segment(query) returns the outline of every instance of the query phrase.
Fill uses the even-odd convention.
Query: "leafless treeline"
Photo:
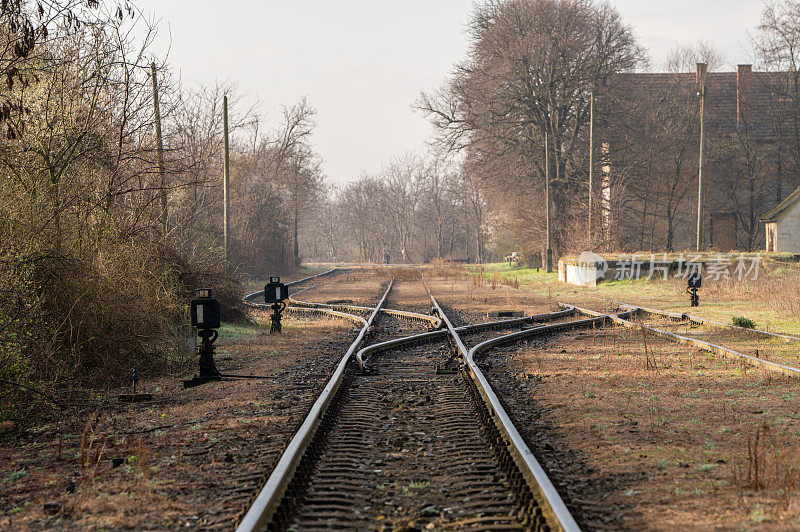
[[[584,0],[491,0],[477,6],[469,28],[472,41],[467,60],[457,65],[453,76],[440,92],[423,95],[418,104],[439,129],[439,142],[449,150],[464,152],[464,171],[480,184],[493,211],[501,213],[527,251],[540,251],[545,237],[545,174],[550,173],[554,226],[553,247],[562,252],[586,230],[577,231],[577,217],[584,211],[578,201],[585,187],[588,149],[586,145],[590,92],[600,98],[609,91],[612,75],[638,67],[644,57],[630,29],[610,5]],[[549,145],[549,170],[545,165],[545,137]]]
[[[133,366],[154,369],[179,354],[175,325],[183,323],[187,298],[198,285],[212,285],[225,301],[238,297],[235,269],[261,274],[292,266],[299,259],[297,229],[306,205],[318,198],[323,180],[319,159],[309,143],[316,111],[304,99],[291,106],[269,127],[254,110],[244,109],[239,91],[231,84],[189,88],[177,84],[168,65],[150,51],[156,30],[127,3],[69,1],[32,2],[17,0],[0,5],[0,68],[4,74],[0,112],[3,137],[0,147],[2,217],[0,221],[0,379],[44,378],[55,381],[71,378],[122,379]],[[230,99],[232,244],[230,267],[222,259],[222,98]],[[162,124],[164,172],[159,171],[151,67],[155,64]]]
[[[418,262],[435,258],[481,260],[485,258],[487,237],[485,233],[486,207],[479,189],[454,166],[437,157],[410,154],[390,160],[377,174],[363,176],[338,188],[331,188],[329,196],[321,203],[308,223],[314,226],[307,233],[305,244],[306,256],[323,260],[379,262],[388,257],[391,262]]]

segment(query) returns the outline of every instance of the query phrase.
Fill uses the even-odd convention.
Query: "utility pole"
[[[159,102],[157,77],[156,76],[156,65],[153,61],[151,64],[151,72],[155,118],[155,123],[157,146],[157,161],[160,178],[161,223],[163,235],[167,235],[167,198],[163,152],[163,143]]]
[[[698,187],[697,222],[696,251],[701,251],[703,247],[703,215],[704,193],[704,144],[705,114],[706,82],[705,84],[707,65],[704,63],[697,63],[697,80],[699,84],[700,108],[700,145],[699,154]]]
[[[590,119],[589,142],[589,176],[588,207],[588,233],[590,245],[593,246],[594,241],[593,236],[593,187],[594,159],[594,144],[593,140],[594,124],[594,94],[592,90],[590,94]]]
[[[552,272],[552,260],[551,237],[550,186],[549,148],[549,137],[547,129],[545,127],[545,165],[546,197],[546,235],[545,266],[547,274]]]
[[[224,174],[223,178],[224,198],[224,220],[223,224],[225,260],[228,264],[230,259],[229,254],[230,199],[229,184],[229,140],[228,117],[228,100],[226,95],[223,99],[223,116],[224,138]]]

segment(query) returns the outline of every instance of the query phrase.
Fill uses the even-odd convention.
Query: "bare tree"
[[[765,4],[757,31],[753,37],[752,44],[760,67],[769,72],[774,73],[767,88],[773,96],[770,100],[772,104],[771,115],[775,145],[773,157],[776,162],[776,203],[783,199],[785,170],[790,179],[790,186],[800,184],[800,3],[796,0],[769,1]]]
[[[584,173],[582,159],[586,144],[582,134],[589,118],[589,92],[602,99],[614,74],[635,68],[643,60],[643,53],[636,43],[629,27],[622,22],[617,11],[608,4],[598,4],[590,0],[491,0],[477,7],[470,26],[472,41],[469,59],[456,67],[456,72],[444,90],[432,95],[423,94],[418,105],[430,118],[439,131],[439,142],[451,150],[467,149],[474,163],[486,169],[483,180],[507,193],[521,186],[541,190],[545,175],[543,137],[547,131],[551,144],[551,174],[553,181],[553,205],[562,230],[555,235],[557,246],[565,229]],[[509,203],[518,198],[508,195]]]

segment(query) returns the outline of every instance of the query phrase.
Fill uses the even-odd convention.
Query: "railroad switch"
[[[198,335],[202,341],[198,348],[199,360],[199,375],[195,375],[192,379],[184,381],[184,388],[192,387],[212,381],[222,381],[222,376],[216,368],[214,357],[215,348],[214,343],[218,337],[217,330],[221,324],[221,311],[219,301],[212,297],[212,289],[198,289],[196,298],[191,301],[190,308],[192,326],[198,329]]]

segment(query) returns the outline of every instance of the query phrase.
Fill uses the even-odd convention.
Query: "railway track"
[[[537,461],[524,442],[473,359],[478,352],[538,334],[552,334],[563,328],[591,326],[607,321],[607,317],[575,319],[571,323],[546,323],[571,318],[574,309],[517,319],[454,327],[420,276],[419,281],[402,281],[408,293],[408,283],[417,283],[428,295],[436,320],[419,312],[385,308],[394,284],[388,288],[350,348],[258,496],[241,521],[237,530],[347,528],[398,528],[578,530],[578,526]],[[313,303],[295,299],[291,303],[302,312],[363,312],[367,307]],[[460,335],[476,338],[479,344],[468,351]],[[419,333],[420,322],[434,329]],[[497,331],[512,328],[514,333],[498,335]]]
[[[674,313],[623,303],[619,303],[606,300],[606,302],[626,309],[634,319],[625,319],[618,315],[609,317],[617,324],[629,328],[635,328],[686,345],[759,368],[770,373],[775,373],[794,378],[800,378],[800,354],[797,349],[800,344],[800,338],[788,335],[733,326],[681,313]],[[608,315],[607,313],[576,307],[563,303],[564,308],[570,308],[588,316]]]
[[[364,337],[348,350],[332,380],[338,380],[324,408],[312,413],[314,429],[298,433],[303,445],[289,447],[282,457],[293,464],[280,479],[270,479],[242,520],[238,530],[343,528],[348,529],[505,529],[578,530],[577,523],[512,422],[512,417],[480,368],[486,352],[505,345],[580,328],[595,328],[609,323],[632,328],[785,375],[800,376],[800,363],[785,364],[763,351],[745,352],[753,341],[795,349],[798,338],[782,334],[738,328],[692,316],[619,303],[600,311],[565,305],[557,312],[484,323],[469,323],[457,328],[420,277],[432,308],[430,315],[423,313],[417,296],[411,310],[390,286],[376,308],[335,302],[317,303],[293,297],[292,313],[338,315],[362,324]],[[396,283],[408,293],[409,280]]]

